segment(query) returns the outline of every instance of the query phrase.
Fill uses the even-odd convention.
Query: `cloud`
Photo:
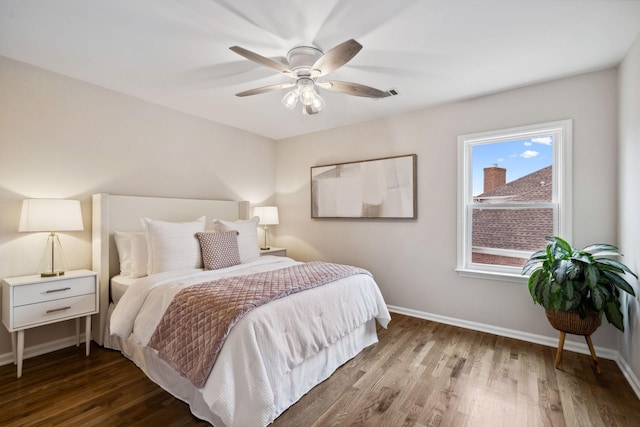
[[[505,159],[503,158],[499,158],[498,157],[497,162],[500,163],[504,162]]]
[[[536,151],[531,150],[527,150],[521,154],[520,153],[520,157],[525,158],[532,158],[538,156],[540,153]]]
[[[524,142],[524,146],[528,147],[533,145],[533,143],[528,141],[526,142]]]
[[[541,137],[533,138],[531,140],[532,142],[541,144],[546,145],[551,145],[553,140],[553,138],[549,136],[545,137]]]

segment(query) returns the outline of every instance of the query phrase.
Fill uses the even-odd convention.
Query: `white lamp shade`
[[[68,231],[79,231],[83,230],[82,214],[79,200],[57,199],[24,199],[22,207],[19,228],[19,232],[45,232]]]
[[[262,225],[275,225],[279,224],[278,211],[277,207],[269,206],[263,207],[254,207],[254,216],[259,216],[260,219],[259,224]]]

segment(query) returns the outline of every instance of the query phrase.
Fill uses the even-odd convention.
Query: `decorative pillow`
[[[200,245],[195,233],[204,231],[206,220],[204,216],[192,222],[169,222],[156,220],[148,218],[141,218],[145,231],[148,250],[148,259],[147,270],[148,274],[155,274],[167,271],[186,269],[202,268],[202,261]]]
[[[145,233],[141,232],[127,232],[115,231],[114,236],[119,257],[120,265],[120,274],[124,276],[128,276],[132,278],[138,278],[147,275],[147,267],[148,257]]]
[[[238,247],[238,232],[234,230],[226,232],[202,232],[196,233],[200,243],[203,261],[205,270],[214,270],[241,264]]]
[[[260,217],[256,216],[249,220],[229,221],[217,219],[213,221],[217,232],[224,232],[234,230],[239,232],[237,237],[239,253],[241,262],[244,263],[257,258],[260,256],[258,247],[257,232],[257,227]]]

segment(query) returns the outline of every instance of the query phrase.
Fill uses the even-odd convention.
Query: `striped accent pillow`
[[[226,232],[198,232],[196,235],[200,243],[203,261],[205,270],[214,270],[241,264],[238,246],[237,231],[233,230]]]

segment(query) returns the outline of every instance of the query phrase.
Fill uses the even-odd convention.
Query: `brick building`
[[[534,202],[552,202],[552,165],[510,182],[506,183],[506,169],[494,166],[484,169],[484,192],[474,197],[474,202],[479,205],[486,204],[507,203],[516,205],[508,208],[490,209],[474,208],[472,219],[472,262],[476,263],[521,266],[526,262],[530,254],[547,246],[544,237],[553,235],[553,208],[518,208],[517,203]]]

